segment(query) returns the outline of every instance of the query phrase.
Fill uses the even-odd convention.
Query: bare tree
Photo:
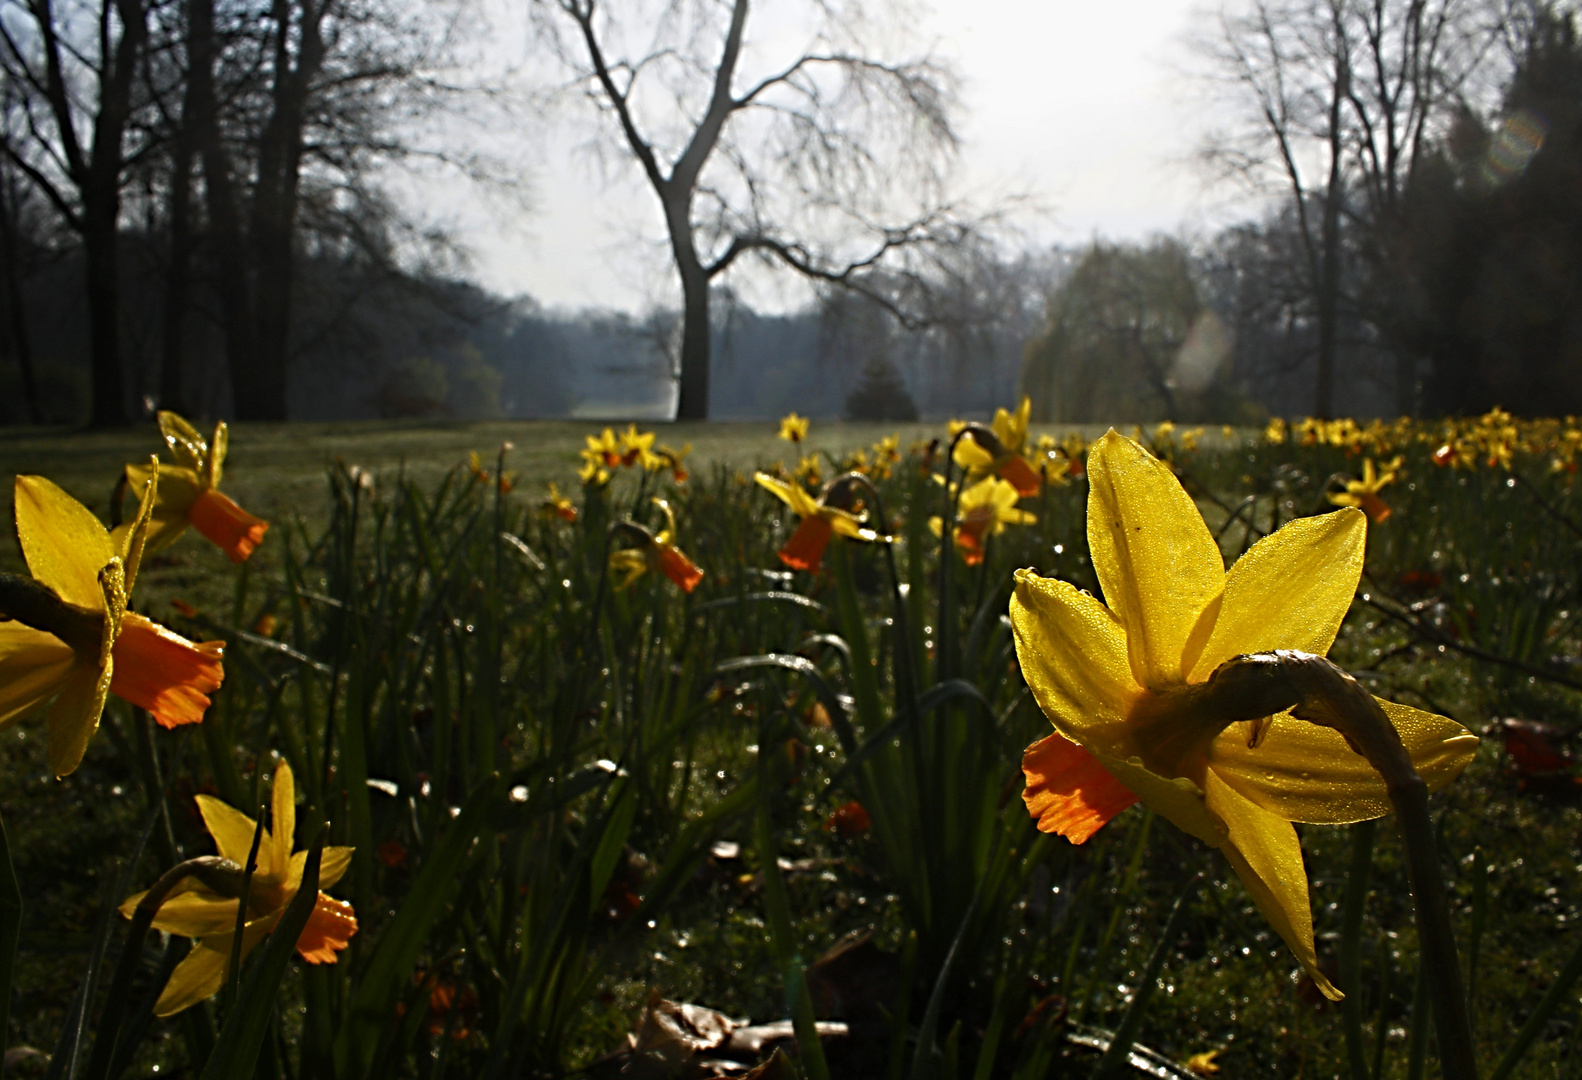
[[[1241,121],[1211,138],[1205,155],[1217,168],[1264,192],[1282,191],[1294,207],[1316,330],[1314,414],[1328,417],[1333,407],[1338,328],[1348,300],[1342,283],[1346,243],[1358,244],[1375,281],[1386,280],[1389,240],[1409,178],[1457,108],[1478,86],[1504,21],[1500,0],[1254,0],[1244,7],[1220,13],[1216,37],[1203,47]],[[1411,378],[1405,370],[1398,375],[1398,401],[1409,412]]]
[[[879,46],[886,27],[855,1],[823,0],[775,10],[779,20],[802,18],[806,25],[753,38],[749,33],[750,0],[615,0],[535,0],[535,12],[575,82],[619,130],[619,145],[638,165],[660,203],[683,298],[677,419],[707,418],[710,365],[709,287],[747,254],[821,282],[861,291],[875,268],[904,267],[917,250],[937,241],[957,242],[964,231],[945,195],[946,169],[957,141],[951,118],[956,80],[948,67],[931,54],[891,60]],[[795,50],[778,47],[789,38],[800,43]]]
[[[124,423],[127,418],[119,327],[120,316],[118,246],[122,190],[128,161],[149,149],[147,143],[129,148],[126,139],[139,88],[136,78],[148,29],[150,0],[95,0],[84,8],[60,9],[53,0],[5,0],[0,5],[0,77],[21,91],[22,137],[0,140],[0,150],[41,192],[84,243],[92,389],[91,423],[97,427]]]

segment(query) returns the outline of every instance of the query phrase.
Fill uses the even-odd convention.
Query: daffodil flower
[[[234,941],[240,898],[217,890],[215,884],[193,876],[184,880],[160,906],[151,926],[167,932],[197,939],[191,951],[176,967],[155,1006],[154,1015],[169,1017],[215,994],[224,982]],[[290,767],[282,762],[275,775],[272,788],[270,828],[263,830],[247,897],[247,913],[242,931],[241,956],[245,957],[275,926],[299,890],[308,852],[292,852],[295,823],[295,788]],[[310,963],[333,963],[358,929],[352,906],[321,893],[297,944],[297,952]],[[258,823],[212,796],[197,795],[197,807],[220,855],[241,867],[246,865]],[[326,846],[322,851],[319,880],[321,887],[330,887],[346,873],[354,848]],[[124,901],[119,911],[129,919],[144,894],[140,892]]]
[[[781,419],[778,438],[799,445],[808,434],[810,423],[809,418],[801,417],[793,411]]]
[[[962,490],[958,504],[954,542],[964,561],[973,567],[983,562],[986,536],[1002,534],[1008,524],[1027,525],[1036,523],[1036,516],[1029,512],[1017,509],[1015,505],[1020,497],[1016,489],[1010,482],[995,476],[990,476]],[[930,518],[929,526],[935,536],[941,536],[943,529],[941,518],[937,516]]]
[[[1280,649],[1326,654],[1350,606],[1363,564],[1366,518],[1354,508],[1292,522],[1254,545],[1226,574],[1220,550],[1191,500],[1169,469],[1141,447],[1111,431],[1089,453],[1088,540],[1104,603],[1064,582],[1020,570],[1010,608],[1018,658],[1027,683],[1057,732],[1028,748],[1022,764],[1029,784],[1023,798],[1043,829],[1079,843],[1139,799],[1186,832],[1223,852],[1258,906],[1325,995],[1340,996],[1317,966],[1305,869],[1293,822],[1339,824],[1379,817],[1391,810],[1383,780],[1336,732],[1282,714],[1255,723],[1186,716],[1168,706],[1172,693],[1203,682],[1231,657]],[[1454,779],[1476,751],[1477,738],[1450,719],[1381,701],[1424,781],[1434,790]]]
[[[57,778],[75,771],[96,728],[110,692],[150,712],[165,728],[200,721],[223,677],[223,642],[193,643],[126,607],[140,563],[157,499],[155,482],[145,486],[137,516],[117,541],[87,509],[49,480],[35,476],[18,476],[15,485],[16,524],[23,556],[36,582],[53,593],[86,629],[80,639],[69,640],[15,618],[0,622],[0,728],[15,722],[53,698],[48,715],[48,758]]]
[[[1000,446],[994,452],[979,445],[970,434],[956,442],[953,458],[957,465],[967,470],[969,479],[975,481],[990,475],[998,476],[1008,481],[1021,496],[1037,495],[1040,485],[1039,472],[1023,455],[1031,409],[1030,398],[1024,397],[1014,415],[1003,408],[998,408],[990,426]]]
[[[541,508],[546,516],[557,516],[568,522],[574,522],[578,516],[577,508],[571,500],[561,494],[556,484],[551,481],[548,485],[548,494],[541,504]]]
[[[497,475],[489,471],[478,451],[469,451],[468,460],[469,469],[477,482],[481,484],[496,486],[501,496],[510,492],[515,488],[516,476],[515,471],[499,471]],[[505,449],[511,448],[511,443],[505,443]]]
[[[654,497],[653,502],[666,518],[666,527],[656,535],[632,522],[623,522],[623,530],[637,539],[639,546],[633,549],[623,549],[611,553],[609,563],[611,571],[619,576],[616,588],[627,589],[643,574],[649,572],[662,573],[684,591],[690,593],[704,576],[703,570],[695,565],[674,543],[677,530],[673,511],[666,500]]]
[[[652,472],[667,468],[671,471],[674,484],[685,484],[689,477],[689,472],[683,463],[693,448],[689,441],[680,450],[662,444],[651,456],[652,462],[650,466]]]
[[[612,429],[606,427],[598,437],[590,435],[585,437],[586,446],[580,453],[586,463],[585,467],[596,466],[612,469],[621,465],[621,447]]]
[[[784,564],[796,570],[815,571],[819,568],[825,550],[834,533],[869,542],[881,539],[878,533],[864,526],[860,517],[848,511],[827,504],[823,498],[816,499],[798,484],[791,484],[759,471],[754,478],[758,484],[786,503],[802,521],[778,554]]]
[[[647,471],[656,471],[666,464],[651,451],[655,438],[654,433],[639,433],[634,422],[620,437],[620,464],[627,466],[639,465]]]
[[[154,471],[159,473],[158,497],[148,529],[147,550],[153,552],[172,544],[189,525],[222,549],[233,564],[245,561],[262,541],[270,523],[249,514],[219,490],[228,443],[227,427],[223,421],[217,424],[212,439],[207,441],[184,419],[171,411],[158,412],[160,430],[177,463],[173,465],[127,464],[124,474],[133,491],[143,491]],[[116,529],[118,540],[129,526],[123,525]]]
[[[1357,508],[1365,512],[1375,524],[1382,524],[1393,514],[1392,508],[1379,497],[1379,491],[1396,480],[1396,472],[1404,461],[1400,456],[1385,465],[1382,472],[1377,470],[1371,458],[1364,460],[1363,477],[1359,480],[1345,480],[1345,491],[1329,493],[1327,497],[1332,504]]]

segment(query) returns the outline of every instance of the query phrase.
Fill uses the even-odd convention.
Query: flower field
[[[379,432],[198,431],[175,416],[113,444],[52,435],[0,446],[17,477],[17,541],[0,568],[0,808],[10,857],[0,861],[0,981],[11,980],[8,1069],[18,1076],[573,1077],[1041,1078],[1046,1077],[1582,1077],[1577,979],[1582,973],[1582,782],[1571,753],[1582,715],[1582,424],[1491,415],[1448,422],[1273,421],[1266,429],[1029,429],[1025,406],[981,423],[876,430],[785,419],[777,430],[526,425]]]

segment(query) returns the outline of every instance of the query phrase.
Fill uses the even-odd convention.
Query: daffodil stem
[[[1369,820],[1352,826],[1352,863],[1348,873],[1344,902],[1340,954],[1340,984],[1346,996],[1342,1006],[1347,1053],[1353,1080],[1370,1080],[1363,1034],[1363,1004],[1361,998],[1361,945],[1363,921],[1371,875],[1377,822]]]
[[[217,856],[204,856],[181,862],[165,872],[143,896],[134,910],[96,1035],[93,1049],[83,1080],[96,1080],[107,1075],[114,1056],[125,1007],[130,997],[131,985],[142,958],[143,943],[161,906],[178,884],[192,876],[203,878],[208,883],[219,884],[215,877],[240,872],[236,864]]]
[[[0,572],[0,618],[17,621],[25,625],[54,635],[81,655],[96,657],[99,653],[105,618],[102,612],[79,607],[64,600],[51,588],[30,577]]]
[[[1323,657],[1283,650],[1272,653],[1236,657],[1224,664],[1200,688],[1194,706],[1228,722],[1264,718],[1290,708],[1294,717],[1339,731],[1352,749],[1366,757],[1384,780],[1402,835],[1423,963],[1426,969],[1444,1080],[1476,1080],[1476,1064],[1461,975],[1429,808],[1427,786],[1415,769],[1399,735],[1374,698],[1354,678]]]

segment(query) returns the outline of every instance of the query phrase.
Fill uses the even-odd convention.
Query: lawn
[[[48,775],[40,718],[0,736],[1,807],[25,903],[11,1043],[80,1057],[78,1076],[202,1074],[257,1017],[258,1076],[741,1075],[753,1054],[689,1053],[647,1009],[659,996],[760,1023],[794,1018],[790,1070],[827,1077],[1088,1077],[1100,1043],[1133,1011],[1159,1074],[1371,1078],[1438,1075],[1395,818],[1370,826],[1302,826],[1320,969],[1349,990],[1346,1007],[1326,1001],[1220,855],[1141,805],[1124,811],[1081,847],[1034,829],[1020,798],[1022,749],[1051,729],[1024,685],[1005,620],[1013,569],[1028,566],[1099,592],[1085,535],[1086,478],[1032,451],[1050,482],[1018,504],[1037,518],[991,537],[975,565],[940,549],[927,522],[941,507],[939,425],[816,425],[800,449],[777,439],[773,424],[661,427],[658,442],[692,446],[687,477],[617,465],[609,485],[580,485],[577,456],[596,424],[506,423],[236,426],[222,488],[273,528],[241,569],[195,534],[148,558],[134,606],[190,637],[226,639],[226,682],[201,724],[165,730],[114,698],[82,767],[61,781]],[[1371,496],[1366,573],[1330,656],[1380,697],[1454,718],[1484,737],[1467,771],[1431,802],[1484,1074],[1493,1068],[1575,949],[1581,819],[1568,746],[1582,718],[1582,581],[1569,428],[1492,419],[1452,426],[1139,434],[1181,477],[1229,563],[1281,523],[1334,509],[1327,496],[1405,459]],[[359,929],[333,966],[286,963],[261,944],[216,998],[165,1020],[149,1014],[187,939],[154,934],[127,955],[124,1002],[107,988],[123,957],[126,923],[109,909],[178,861],[213,850],[192,798],[205,793],[253,815],[285,763],[298,777],[297,849],[318,835],[357,849],[333,895],[355,906]],[[874,483],[862,505],[896,539],[892,548],[835,540],[816,572],[791,571],[778,556],[798,521],[749,475],[808,456],[826,480],[857,464]],[[47,474],[105,518],[118,466],[162,448],[153,425],[107,434],[9,432],[0,453],[14,472]],[[1574,988],[1550,1012],[1510,1077],[1582,1077]],[[663,496],[676,518],[670,540],[705,572],[690,593],[668,580],[650,537],[671,524],[649,496]],[[575,522],[542,505],[551,481],[575,500]],[[82,1039],[71,1039],[74,995],[91,972]],[[611,547],[634,550],[632,582],[609,570]],[[120,1026],[121,1047],[94,1058],[95,1035]],[[639,1030],[645,1055],[608,1061]],[[844,1035],[814,1038],[813,1019],[846,1024]],[[488,475],[503,442],[511,486]],[[13,539],[3,568],[22,571]]]

